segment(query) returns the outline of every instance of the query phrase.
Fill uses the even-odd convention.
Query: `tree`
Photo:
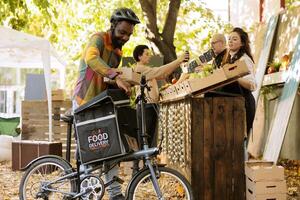
[[[147,19],[147,39],[154,43],[160,51],[164,56],[165,62],[168,63],[176,59],[176,50],[174,44],[174,35],[176,27],[177,19],[180,6],[182,0],[171,0],[169,3],[168,10],[166,16],[165,22],[162,30],[160,33],[157,23],[157,0],[139,0],[141,7],[145,14]]]
[[[136,30],[130,41],[123,47],[123,56],[131,56],[135,45],[143,43],[156,47],[155,53],[159,53],[164,56],[166,63],[176,59],[176,53],[188,50],[196,55],[208,48],[210,35],[216,30],[220,30],[223,26],[219,19],[215,19],[210,10],[206,9],[204,4],[197,0],[129,0],[125,1],[121,0],[109,1],[71,0],[66,1],[62,0],[35,0],[31,1],[19,0],[5,0],[0,2],[0,24],[35,35],[47,38],[63,56],[68,61],[67,74],[67,84],[68,88],[72,88],[74,84],[77,71],[79,57],[89,35],[99,30],[106,31],[109,27],[109,18],[113,10],[118,7],[129,7],[133,9],[141,19],[142,23],[136,26]]]
[[[225,24],[221,23],[221,20],[214,17],[211,10],[205,8],[205,4],[199,1],[190,1],[188,0],[184,1],[178,0],[160,1],[159,10],[157,9],[157,0],[139,0],[145,19],[147,25],[146,36],[148,40],[154,43],[164,57],[164,62],[168,63],[176,59],[176,50],[180,50],[183,51],[192,49],[197,53],[202,50],[208,48],[209,39],[214,32],[217,32],[226,27]],[[182,71],[178,68],[173,75],[177,78]],[[205,38],[199,37],[199,32],[201,33],[206,32]],[[162,13],[163,17],[158,17],[158,12]],[[164,25],[158,26],[162,21],[164,21]],[[167,6],[163,5],[167,3]],[[185,27],[180,29],[179,27]]]

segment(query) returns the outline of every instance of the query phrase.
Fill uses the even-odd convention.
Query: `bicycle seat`
[[[61,119],[65,122],[69,123],[73,123],[74,115],[72,113],[72,108],[68,109],[63,115],[62,113]]]

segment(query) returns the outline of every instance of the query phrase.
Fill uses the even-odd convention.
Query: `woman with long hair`
[[[253,57],[251,51],[249,38],[247,32],[240,28],[236,27],[229,35],[228,44],[229,53],[225,63],[233,63],[239,60],[243,60],[246,64],[250,72],[251,73],[237,80],[237,81],[223,87],[222,90],[225,92],[237,94],[242,95],[245,99],[246,116],[247,130],[247,134],[248,136],[252,127],[255,114],[255,100],[252,93],[256,88],[256,83],[254,75],[254,62]]]

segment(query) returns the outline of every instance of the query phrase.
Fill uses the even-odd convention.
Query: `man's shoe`
[[[112,200],[125,200],[125,197],[121,194],[118,195],[111,198],[109,199]]]
[[[137,160],[133,161],[133,165],[131,169],[132,169],[132,177],[134,177],[136,173],[137,174],[138,173],[140,169],[139,168],[139,162],[140,161]]]

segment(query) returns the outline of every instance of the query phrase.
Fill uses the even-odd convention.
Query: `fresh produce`
[[[285,54],[287,55],[284,55],[281,59],[281,63],[282,63],[279,69],[279,71],[283,71],[287,70],[290,62],[290,58],[289,55]]]
[[[270,73],[278,72],[281,65],[281,62],[277,61],[273,61],[275,62],[271,62],[268,67],[267,70],[267,74],[272,74]]]
[[[190,76],[191,80],[193,78],[203,78],[208,76],[213,73],[213,69],[212,65],[208,65],[210,64],[206,65],[203,66],[201,71],[196,73],[195,71],[195,73],[191,73]]]
[[[177,81],[176,77],[175,79],[174,77],[171,81],[172,84],[175,84]]]

